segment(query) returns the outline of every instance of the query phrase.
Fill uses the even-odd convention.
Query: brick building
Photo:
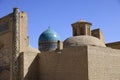
[[[91,30],[92,23],[81,20],[72,24],[73,32],[73,37],[70,37],[66,39],[66,40],[62,42],[56,32],[50,29],[48,29],[45,31],[40,35],[38,43],[39,49],[32,48],[29,44],[29,38],[27,34],[27,14],[24,12],[20,12],[18,8],[14,8],[12,13],[9,14],[1,18],[0,19],[0,80],[120,80],[120,42],[106,43],[105,42],[104,37],[100,29]]]

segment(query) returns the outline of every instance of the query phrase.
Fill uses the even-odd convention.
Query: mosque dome
[[[68,38],[64,41],[64,47],[73,46],[83,46],[88,45],[97,46],[106,47],[104,42],[103,42],[99,39],[95,37],[91,36],[83,35],[81,36],[76,36]]]
[[[56,32],[50,28],[49,28],[46,30],[40,35],[39,39],[40,43],[42,41],[56,41],[60,40],[60,38]]]
[[[57,41],[61,40],[60,39],[60,38],[56,32],[50,28],[49,28],[43,32],[40,36],[38,42],[39,50],[42,51],[48,51],[55,50],[57,47]]]

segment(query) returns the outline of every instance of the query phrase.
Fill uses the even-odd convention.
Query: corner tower
[[[72,24],[73,32],[73,36],[86,35],[91,35],[91,31],[90,26],[91,28],[92,23],[88,22],[83,21],[85,20],[81,20],[77,22]]]

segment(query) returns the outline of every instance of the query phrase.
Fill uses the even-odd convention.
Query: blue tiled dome
[[[40,35],[39,39],[40,43],[42,41],[56,41],[60,40],[60,38],[57,33],[53,30],[49,28],[46,30]]]
[[[57,41],[61,39],[60,38],[57,33],[53,30],[49,28],[43,32],[40,36],[38,41],[39,45],[38,43],[39,49],[41,51],[46,51],[49,50],[47,51],[52,50],[56,49],[57,45]]]

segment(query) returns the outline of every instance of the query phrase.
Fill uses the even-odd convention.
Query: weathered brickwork
[[[88,68],[89,80],[119,80],[120,78],[119,74],[120,76],[120,50],[117,50],[109,48],[98,47],[92,46],[88,46]]]
[[[0,41],[2,45],[0,49],[0,80],[12,80],[12,61],[11,63],[12,59],[12,25],[14,25],[10,22],[12,22],[12,14],[10,14],[0,19]]]
[[[110,47],[114,49],[120,49],[120,41],[116,42],[108,43],[105,45],[108,47]]]
[[[92,23],[81,21],[78,22],[73,25],[73,37],[67,38],[69,39],[63,42],[65,43],[59,42],[57,45],[57,49],[53,51],[40,52],[39,50],[34,48],[29,45],[29,39],[27,33],[27,14],[24,12],[20,12],[18,11],[19,9],[18,8],[14,8],[13,13],[10,14],[0,19],[0,80],[120,80],[120,42],[110,43],[105,44],[104,38],[102,33],[99,29],[93,30],[91,31],[90,27]],[[16,14],[16,9],[18,12]],[[66,46],[64,45],[67,44]]]
[[[87,56],[87,47],[83,46],[81,47],[70,47],[65,49],[60,53],[54,52],[50,52],[39,54],[39,74],[40,80],[74,80],[72,79],[76,80],[80,80],[80,79],[84,80],[88,80],[88,71]]]

